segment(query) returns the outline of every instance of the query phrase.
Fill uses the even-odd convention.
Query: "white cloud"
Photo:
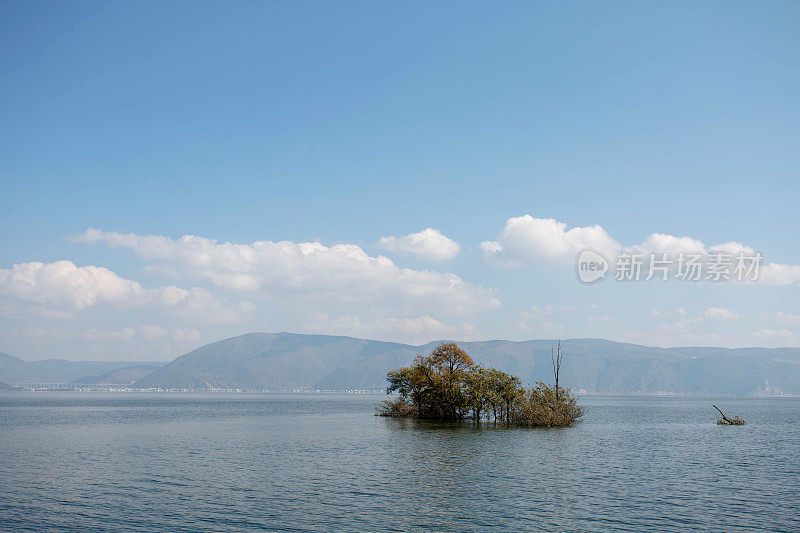
[[[200,340],[200,331],[193,328],[165,328],[160,326],[144,324],[134,327],[125,327],[115,330],[83,329],[72,331],[57,327],[39,326],[30,326],[10,330],[5,334],[9,336],[58,339],[56,340],[74,339],[97,342],[127,342],[136,339],[148,342],[160,342],[166,340],[180,342],[196,342]]]
[[[565,336],[567,330],[564,325],[553,323],[553,315],[556,310],[552,305],[532,305],[529,310],[516,311],[511,313],[509,320],[517,329],[524,332],[528,335],[545,336],[554,336],[561,337]],[[562,308],[561,311],[568,313],[573,311]]]
[[[443,261],[452,259],[457,256],[460,250],[460,244],[445,236],[439,231],[432,228],[428,228],[420,232],[399,237],[391,236],[383,237],[379,240],[377,248],[402,255],[412,256],[431,261]]]
[[[484,241],[480,243],[479,247],[483,252],[486,257],[491,257],[496,258],[500,257],[504,249],[504,248],[499,242],[495,241]]]
[[[636,332],[624,335],[620,339],[621,341],[635,343],[650,346],[668,347],[685,346],[697,346],[734,347],[738,345],[738,340],[731,337],[709,332],[679,331],[674,331],[669,328],[660,328],[656,331]]]
[[[689,237],[679,237],[671,235],[658,233],[653,233],[643,243],[629,247],[627,251],[631,253],[651,254],[649,253],[661,254],[665,253],[670,257],[679,255],[681,253],[689,254],[693,253],[706,254],[706,247],[702,241]]]
[[[168,329],[157,325],[143,324],[137,327],[139,336],[145,341],[150,342],[162,341],[166,339],[178,342],[198,342],[201,336],[199,330],[192,328],[187,329],[177,328]]]
[[[151,361],[174,358],[197,346],[201,342],[202,337],[199,330],[192,328],[175,328],[146,324],[115,329],[66,329],[52,326],[32,325],[0,331],[0,340],[17,348],[34,347],[33,359],[49,358],[56,354],[61,357],[65,348],[77,354],[80,359],[85,359],[87,355],[105,360],[117,361],[130,359]],[[47,347],[46,351],[41,351],[41,347]],[[21,355],[14,349],[15,355]]]
[[[126,327],[118,330],[108,331],[93,329],[84,330],[79,333],[79,337],[86,341],[97,342],[126,342],[132,340],[136,335],[136,330],[130,327]]]
[[[544,261],[563,264],[573,264],[580,252],[587,249],[595,250],[609,259],[621,249],[621,245],[612,239],[610,235],[599,225],[567,229],[567,225],[554,219],[535,218],[529,215],[508,219],[497,241],[484,241],[479,245],[486,257],[502,265],[516,266],[528,261]]]
[[[205,289],[197,287],[186,289],[174,286],[164,286],[151,289],[144,288],[137,282],[120,276],[106,268],[94,266],[78,266],[69,261],[58,261],[51,263],[32,262],[17,264],[7,269],[0,269],[0,298],[12,299],[7,307],[19,312],[25,310],[18,303],[23,302],[32,305],[30,314],[39,314],[41,308],[55,310],[54,317],[67,318],[75,313],[96,305],[109,304],[128,307],[149,305],[170,308],[187,317],[196,319],[204,317],[219,321],[239,320],[243,314],[253,310],[252,304],[246,302],[235,304],[215,297]]]
[[[777,311],[774,313],[763,313],[762,318],[770,322],[778,324],[800,327],[800,314],[781,311]]]
[[[643,243],[626,248],[629,253],[660,254],[666,253],[669,257],[677,257],[680,253],[708,255],[720,253],[730,255],[740,255],[751,256],[756,254],[755,250],[737,242],[731,242],[708,246],[704,244],[701,240],[686,236],[680,237],[672,235],[659,233],[652,233]]]
[[[753,332],[747,336],[749,338],[758,341],[768,345],[785,346],[796,345],[798,340],[798,336],[796,332],[784,328],[780,329],[763,328]]]
[[[680,255],[700,255],[703,263],[712,263],[715,256],[719,253],[734,259],[730,269],[731,279],[736,281],[735,271],[738,255],[753,259],[757,254],[754,249],[739,242],[729,242],[713,245],[707,245],[697,238],[659,233],[650,234],[642,243],[624,247],[616,241],[599,225],[567,229],[567,225],[554,219],[533,218],[530,214],[519,217],[509,218],[496,241],[484,241],[479,246],[487,260],[499,265],[512,268],[531,263],[542,262],[573,264],[578,254],[583,250],[592,249],[604,256],[612,267],[620,253],[643,254],[645,260],[653,253],[658,259],[664,254],[673,262],[673,271]],[[758,277],[755,282],[766,285],[785,285],[800,284],[800,266],[781,263],[767,263],[762,260],[758,270]],[[750,281],[753,273],[746,270],[751,264],[748,258],[740,277],[744,281]],[[648,264],[642,266],[642,280],[648,276]],[[660,277],[660,273],[656,272],[654,277]],[[704,270],[703,276],[709,272]]]
[[[725,308],[709,307],[704,314],[705,318],[715,319],[720,320],[728,320],[735,319],[739,317],[738,313]]]
[[[729,242],[716,245],[709,246],[709,252],[716,254],[718,253],[732,255],[740,255],[751,256],[756,254],[755,250],[738,242]]]
[[[759,346],[768,347],[800,346],[800,335],[795,330],[800,323],[800,315],[780,311],[761,314],[762,322],[749,331],[744,329],[749,322],[736,322],[740,315],[735,311],[723,308],[709,307],[700,315],[691,317],[682,316],[671,322],[659,324],[651,330],[635,332],[622,336],[621,340],[649,345],[667,346],[721,346],[730,348]],[[676,312],[657,312],[656,316],[673,316]]]
[[[764,284],[782,286],[794,284],[800,284],[800,266],[785,264],[772,263],[764,265],[761,269],[759,281]]]
[[[246,301],[234,302],[215,296],[205,288],[195,287],[184,289],[174,286],[165,286],[150,290],[147,303],[171,309],[180,316],[188,320],[197,320],[207,322],[234,322],[247,320],[257,308],[253,303]]]
[[[137,282],[119,276],[106,268],[93,266],[79,267],[69,261],[58,261],[47,264],[36,262],[17,264],[8,269],[0,269],[0,296],[19,299],[50,307],[65,308],[78,311],[100,303],[113,303],[130,301],[145,298],[145,292]]]
[[[200,331],[194,328],[173,328],[169,330],[169,334],[172,340],[179,343],[182,342],[196,343],[200,341],[201,337]]]
[[[143,236],[90,229],[72,240],[93,243],[103,242],[113,247],[127,247],[145,259],[159,261],[169,271],[209,281],[217,286],[244,291],[260,291],[273,295],[292,295],[301,294],[313,299],[326,299],[372,305],[396,306],[400,304],[422,304],[427,308],[438,305],[452,312],[467,312],[500,306],[492,290],[466,283],[458,275],[398,267],[388,257],[368,255],[359,245],[341,244],[328,247],[317,242],[296,243],[288,241],[257,241],[250,244],[220,243],[215,240],[189,235],[177,239],[161,236]]]
[[[681,317],[685,317],[687,314],[686,308],[680,307],[672,311],[663,311],[656,309],[653,310],[652,313],[653,316],[668,316],[675,315]]]
[[[139,331],[143,339],[149,341],[153,341],[160,340],[164,338],[168,335],[168,330],[159,326],[155,325],[144,324],[139,326]]]
[[[609,323],[613,322],[613,317],[608,316],[604,316],[600,317],[591,316],[586,320],[590,324],[594,324]]]
[[[352,336],[377,340],[399,342],[413,344],[422,344],[436,340],[470,340],[474,334],[474,325],[467,323],[457,326],[444,323],[428,315],[424,315],[416,317],[391,317],[365,321],[356,316],[340,316],[330,317],[324,314],[319,314],[307,324],[310,333],[321,333]]]

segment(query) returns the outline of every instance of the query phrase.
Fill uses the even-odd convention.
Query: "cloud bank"
[[[124,307],[151,306],[174,309],[178,313],[193,319],[212,318],[216,321],[231,321],[240,319],[245,314],[253,310],[254,306],[246,302],[235,304],[213,296],[208,290],[198,287],[185,289],[172,285],[146,289],[137,282],[120,276],[107,268],[94,266],[78,266],[70,261],[59,261],[51,263],[32,262],[17,264],[7,269],[0,269],[0,298],[63,311],[63,318],[94,306],[109,304]]]
[[[553,219],[534,218],[530,214],[519,217],[508,218],[496,241],[484,241],[479,246],[487,262],[509,268],[518,268],[524,265],[543,262],[555,264],[572,265],[581,251],[589,249],[601,253],[612,266],[620,253],[654,255],[660,257],[663,253],[674,260],[681,254],[700,254],[706,262],[718,253],[735,257],[739,255],[752,256],[756,254],[755,250],[738,242],[728,242],[709,246],[693,237],[654,233],[648,236],[642,243],[624,246],[611,237],[609,233],[599,225],[568,228],[566,224]],[[757,283],[768,285],[783,285],[800,284],[800,266],[781,263],[765,263],[760,266]]]
[[[369,305],[413,305],[434,306],[458,313],[472,312],[497,307],[500,303],[492,290],[466,283],[456,274],[401,268],[384,256],[371,257],[359,246],[352,244],[324,245],[317,242],[261,241],[245,244],[225,242],[189,235],[174,239],[164,236],[126,234],[90,229],[71,240],[88,243],[104,243],[112,247],[129,248],[140,257],[157,262],[156,267],[182,276],[205,280],[220,287],[244,292],[259,292],[269,295],[304,295],[311,298],[356,302]]]

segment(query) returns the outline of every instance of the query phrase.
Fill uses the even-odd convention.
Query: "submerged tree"
[[[399,392],[399,398],[383,402],[378,411],[381,416],[410,417],[446,421],[469,420],[490,420],[518,425],[543,426],[567,426],[582,416],[582,411],[569,391],[539,383],[527,390],[523,387],[519,378],[496,369],[476,365],[466,352],[453,342],[440,344],[428,356],[418,355],[410,366],[388,371],[387,376],[389,383],[387,393]],[[559,342],[558,360],[554,359],[555,378],[557,384],[561,351]]]
[[[713,407],[719,412],[723,419],[718,419],[716,423],[719,425],[744,425],[745,421],[736,416],[732,419],[727,418],[721,410],[717,406],[712,404]]]

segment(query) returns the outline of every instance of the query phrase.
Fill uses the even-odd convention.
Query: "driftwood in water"
[[[717,425],[744,425],[745,421],[736,416],[732,419],[728,419],[724,414],[717,406],[712,404],[715,409],[722,415],[722,419],[717,421]]]

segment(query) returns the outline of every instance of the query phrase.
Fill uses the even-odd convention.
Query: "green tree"
[[[538,383],[528,390],[523,387],[519,378],[496,369],[476,365],[466,352],[452,342],[439,345],[428,355],[417,355],[410,366],[388,371],[387,393],[399,392],[399,398],[385,401],[379,408],[378,414],[385,416],[425,418],[446,421],[453,421],[471,418],[476,421],[488,419],[518,425],[543,426],[558,426],[569,425],[582,416],[582,411],[569,390]],[[557,366],[554,357],[554,373],[557,381],[561,350],[559,346],[559,357]]]

